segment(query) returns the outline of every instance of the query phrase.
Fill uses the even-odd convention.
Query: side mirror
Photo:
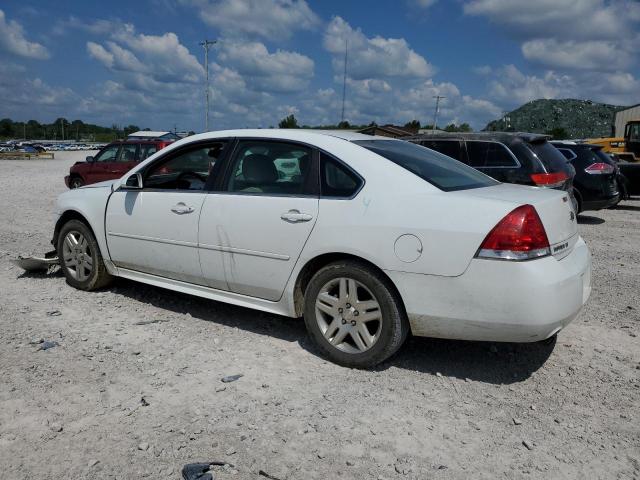
[[[122,188],[126,190],[139,190],[143,188],[143,181],[141,173],[136,173],[129,176],[126,181]]]
[[[95,159],[94,158],[93,156],[87,156],[86,158],[86,162],[91,163],[93,163]]]

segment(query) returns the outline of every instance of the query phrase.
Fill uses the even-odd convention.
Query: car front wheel
[[[84,186],[84,182],[81,177],[73,176],[69,181],[69,187],[72,189],[80,188],[80,187]]]
[[[95,237],[86,224],[78,220],[71,220],[64,224],[58,235],[57,248],[60,264],[69,285],[79,289],[88,291],[100,289],[108,285],[114,279],[107,271]]]
[[[324,355],[334,362],[344,366],[358,368],[370,368],[384,361],[398,350],[406,338],[409,328],[405,312],[398,295],[388,278],[366,264],[354,261],[343,261],[327,265],[316,273],[311,280],[305,293],[305,322],[309,333]]]

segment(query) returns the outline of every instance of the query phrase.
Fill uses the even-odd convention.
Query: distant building
[[[418,130],[410,128],[391,125],[377,126],[379,125],[375,125],[364,128],[358,132],[369,135],[375,135],[388,137],[393,138],[397,138],[414,135],[418,133]]]
[[[619,111],[615,113],[613,137],[623,137],[625,133],[625,127],[628,122],[634,120],[640,120],[640,104],[637,104]]]
[[[172,132],[166,131],[143,131],[145,130],[132,133],[128,135],[128,139],[151,139],[174,140],[179,140],[181,137]]]

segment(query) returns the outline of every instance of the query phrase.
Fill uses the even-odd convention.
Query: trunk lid
[[[577,241],[578,237],[577,219],[567,192],[540,188],[509,184],[501,184],[495,186],[464,191],[455,193],[469,196],[497,200],[512,203],[514,209],[521,205],[530,204],[535,208],[544,226],[550,245],[552,254],[559,259],[569,254]]]

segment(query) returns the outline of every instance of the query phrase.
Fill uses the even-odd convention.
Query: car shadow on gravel
[[[510,384],[524,381],[543,366],[555,348],[556,337],[545,342],[529,343],[510,343],[480,342],[417,337],[411,337],[397,354],[378,368],[384,369],[392,366],[441,376],[494,384]]]
[[[628,205],[621,205],[619,204],[614,207],[611,208],[615,210],[632,211],[640,211],[640,206]]]
[[[64,274],[61,269],[56,267],[56,268],[50,271],[25,271],[16,277],[18,279],[30,279],[49,278],[64,277]]]
[[[606,222],[605,221],[605,220],[601,218],[597,217],[579,214],[577,218],[578,225],[579,224],[594,225],[598,225]]]
[[[556,342],[520,344],[460,341],[417,337],[410,337],[397,354],[373,370],[383,371],[391,367],[402,368],[434,375],[439,373],[443,376],[495,384],[508,384],[524,381],[543,365],[552,353]],[[303,350],[320,357],[320,352],[307,335],[305,326],[302,320],[267,313],[201,298],[127,280],[120,279],[109,290],[114,293],[178,314],[189,314],[196,319],[213,322],[262,335],[266,335],[289,342],[297,342]]]

